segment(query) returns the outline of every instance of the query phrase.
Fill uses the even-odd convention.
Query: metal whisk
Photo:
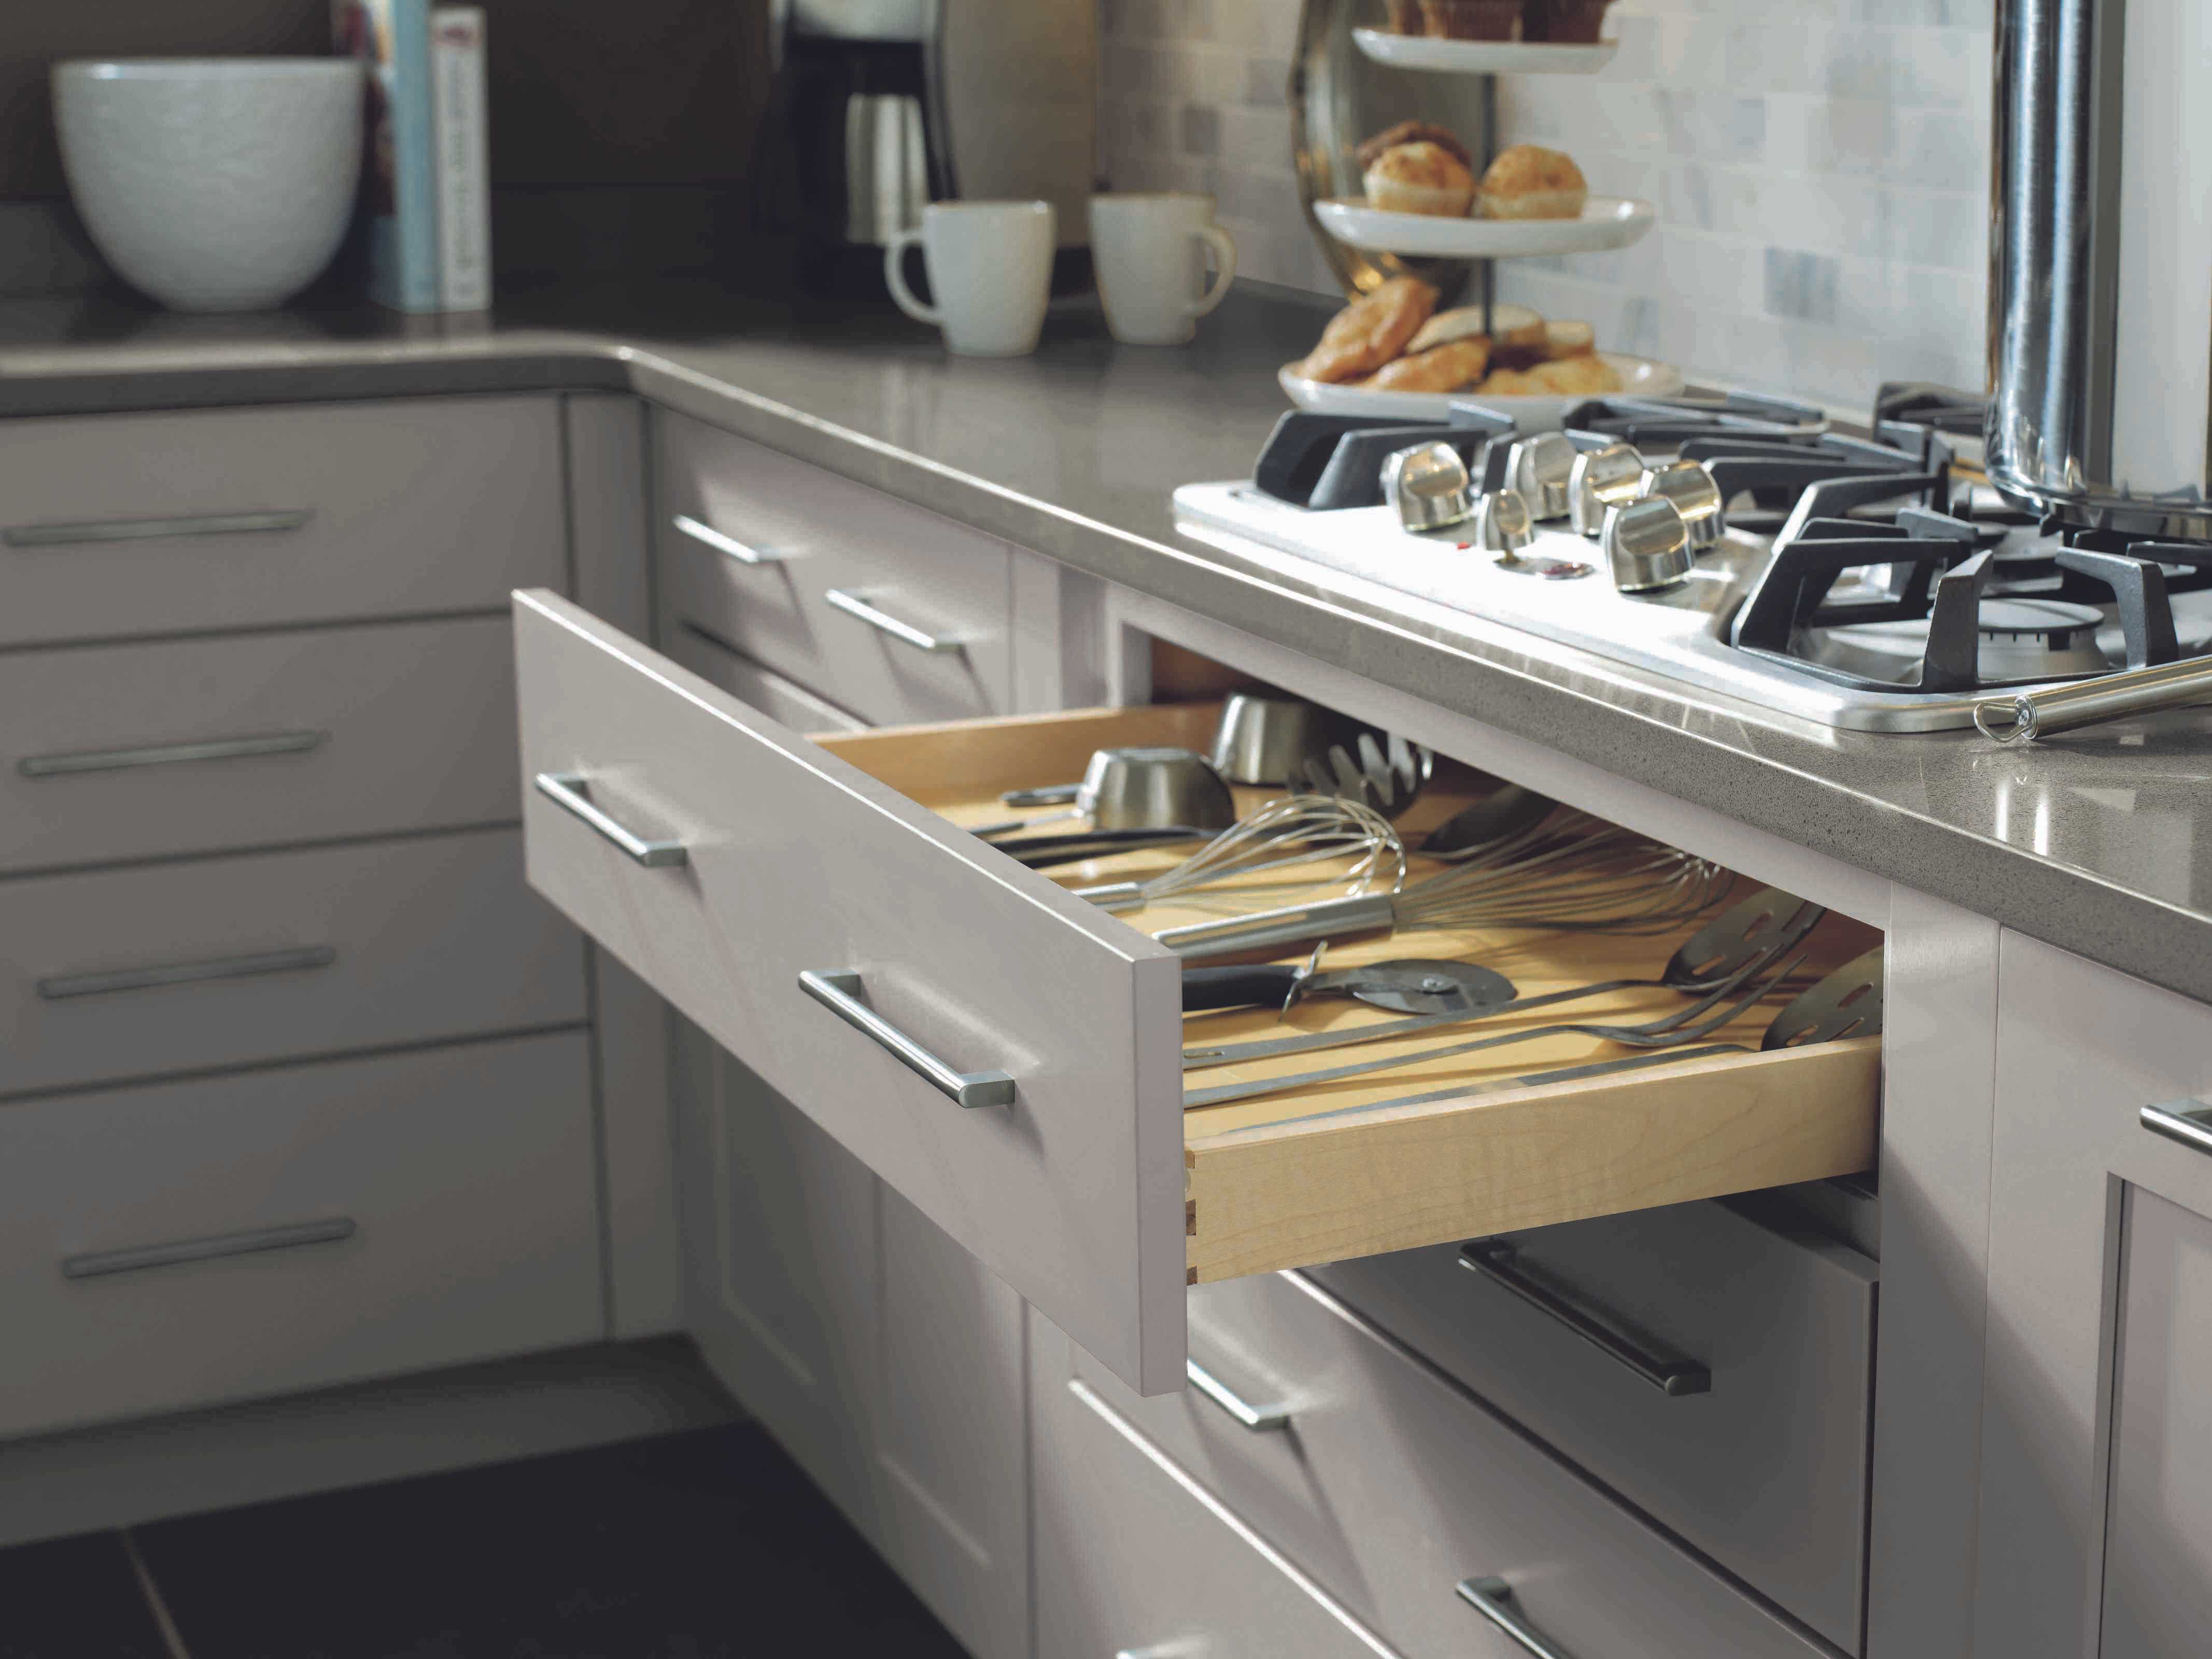
[[[1075,890],[1079,896],[1112,911],[1130,910],[1171,896],[1183,896],[1238,879],[1238,892],[1253,892],[1255,885],[1241,879],[1270,870],[1349,859],[1349,866],[1318,878],[1289,884],[1311,891],[1340,889],[1347,895],[1395,891],[1405,878],[1407,855],[1394,828],[1380,813],[1356,801],[1334,796],[1293,794],[1274,800],[1252,812],[1171,869],[1145,880],[1117,882]]]
[[[1164,931],[1157,937],[1187,959],[1262,950],[1279,951],[1314,940],[1376,932],[1474,927],[1554,928],[1634,935],[1662,933],[1707,909],[1728,892],[1734,878],[1720,866],[1575,813],[1553,815],[1541,824],[1458,861],[1449,869],[1393,892],[1340,898]]]

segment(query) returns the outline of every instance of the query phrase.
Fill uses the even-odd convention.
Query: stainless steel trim
[[[95,750],[71,751],[27,757],[18,762],[17,771],[25,777],[36,778],[172,764],[192,763],[307,752],[320,748],[331,738],[327,731],[304,730]]]
[[[689,515],[678,514],[671,517],[672,528],[743,565],[754,567],[782,562],[790,556],[779,550],[756,547],[739,541]]]
[[[359,1229],[349,1216],[329,1219],[277,1225],[152,1245],[79,1254],[64,1258],[59,1264],[63,1277],[74,1279],[103,1277],[166,1267],[342,1241],[352,1237]]]
[[[2142,1106],[2140,1115],[2141,1126],[2154,1133],[2203,1153],[2212,1154],[2212,1109],[2198,1101],[2191,1099]]]
[[[313,510],[300,509],[11,526],[0,529],[0,543],[17,549],[229,534],[286,533],[303,528],[315,517]]]
[[[1287,1407],[1259,1407],[1248,1403],[1194,1359],[1186,1358],[1186,1376],[1190,1385],[1249,1431],[1265,1432],[1289,1428],[1292,1417]]]
[[[330,946],[312,946],[119,969],[82,972],[41,977],[34,982],[38,996],[46,1000],[58,1000],[152,988],[317,969],[334,965],[337,952]]]
[[[935,655],[962,651],[963,642],[956,637],[932,635],[878,608],[863,596],[847,590],[833,588],[825,591],[823,598],[830,605],[919,650]]]
[[[1569,1659],[1569,1656],[1545,1638],[1516,1609],[1510,1583],[1498,1577],[1481,1577],[1462,1581],[1456,1587],[1457,1594],[1498,1630],[1536,1659]]]
[[[906,1035],[862,1001],[863,987],[860,974],[854,969],[802,970],[798,978],[802,990],[869,1038],[939,1091],[963,1108],[1012,1106],[1018,1095],[1014,1079],[1000,1070],[960,1073]]]
[[[2212,658],[2199,657],[1978,702],[1972,708],[1974,725],[1985,735],[2000,743],[2027,741],[2132,715],[2212,702]]]
[[[1459,1259],[1462,1266],[1480,1274],[1555,1321],[1670,1398],[1710,1393],[1711,1386],[1711,1370],[1700,1363],[1676,1356],[1655,1353],[1639,1346],[1613,1326],[1525,1274],[1514,1263],[1514,1247],[1498,1239],[1475,1239],[1463,1244]]]
[[[636,835],[594,805],[584,792],[590,785],[586,775],[538,773],[532,781],[538,791],[580,819],[638,864],[649,867],[671,867],[688,863],[688,851],[682,841],[651,840]]]

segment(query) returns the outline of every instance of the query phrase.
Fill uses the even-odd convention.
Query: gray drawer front
[[[0,1316],[12,1363],[0,1368],[0,1436],[174,1409],[594,1340],[602,1334],[587,1041],[580,1033],[64,1097],[0,1109]]]
[[[806,735],[869,730],[868,724],[780,674],[753,661],[690,623],[677,625],[666,644],[666,655],[678,663],[793,730]]]
[[[0,646],[495,608],[514,586],[562,581],[565,540],[556,399],[546,397],[425,400],[8,422],[0,425]]]
[[[1710,1392],[1671,1398],[1512,1291],[1463,1267],[1453,1246],[1405,1252],[1313,1269],[1312,1277],[1835,1643],[1855,1651],[1860,1642],[1877,1267],[1867,1257],[1825,1238],[1765,1225],[1721,1203],[1698,1203],[1515,1234],[1515,1265],[1536,1282],[1632,1335],[1637,1347],[1693,1358],[1711,1371]]]
[[[660,482],[657,533],[665,639],[688,622],[835,706],[874,725],[964,719],[1007,711],[1011,697],[1012,554],[1002,542],[680,415],[662,414],[659,422]],[[860,597],[889,618],[958,648],[929,652],[834,605],[831,592]],[[728,549],[731,543],[759,556],[754,563]]]
[[[1179,1397],[1139,1400],[1079,1352],[1072,1361],[1079,1377],[1361,1618],[1408,1654],[1523,1656],[1452,1592],[1462,1579],[1503,1577],[1529,1621],[1574,1659],[1814,1659],[1819,1645],[1486,1412],[1297,1274],[1276,1274],[1200,1287],[1190,1295],[1190,1358],[1253,1416],[1284,1418],[1281,1428],[1249,1427],[1219,1401],[1189,1388]]]
[[[520,833],[499,830],[370,845],[170,864],[0,883],[0,1096],[138,1076],[582,1021],[586,1013],[581,940],[524,883]]]
[[[0,655],[0,870],[45,868],[515,818],[518,813],[512,647],[505,618],[490,618]]]
[[[1396,1652],[1249,1529],[1228,1515],[1070,1366],[1071,1346],[1058,1331],[1033,1318],[1032,1376],[1037,1653],[1059,1659],[1110,1659],[1115,1655],[1254,1659],[1393,1659]],[[1471,1642],[1453,1651],[1478,1653]]]

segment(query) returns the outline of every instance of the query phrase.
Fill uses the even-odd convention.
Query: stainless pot
[[[1986,429],[1986,466],[1993,483],[2018,503],[2080,523],[2160,537],[2212,538],[2212,102],[2197,70],[2212,51],[2212,15],[2193,0],[1997,0],[1990,346],[1992,397]]]

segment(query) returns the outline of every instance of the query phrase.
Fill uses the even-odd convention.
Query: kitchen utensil
[[[1316,887],[1345,886],[1356,895],[1381,882],[1394,887],[1403,878],[1407,861],[1402,844],[1387,820],[1358,803],[1329,796],[1293,794],[1266,805],[1168,872],[1142,881],[1127,881],[1076,890],[1077,895],[1112,911],[1137,908],[1155,899],[1190,893],[1267,871],[1349,859],[1349,865],[1307,885]]]
[[[1475,857],[1504,845],[1536,829],[1557,809],[1559,803],[1516,785],[1504,783],[1480,800],[1463,809],[1427,834],[1419,850],[1427,857],[1456,860]]]
[[[1617,590],[1626,594],[1662,590],[1680,582],[1692,567],[1693,561],[1686,525],[1677,505],[1665,497],[1648,497],[1607,511],[1600,542]]]
[[[1401,1037],[1428,1030],[1547,1006],[1626,989],[1668,988],[1699,998],[1727,993],[1784,951],[1795,948],[1827,914],[1825,908],[1774,889],[1763,889],[1725,910],[1698,929],[1674,952],[1656,979],[1613,980],[1542,994],[1478,1011],[1452,1012],[1329,1031],[1303,1034],[1183,1051],[1184,1069],[1201,1069]]]
[[[1206,834],[1226,829],[1237,821],[1237,805],[1228,785],[1209,761],[1191,750],[1167,746],[1127,746],[1095,750],[1079,784],[1011,792],[1002,797],[1003,803],[1017,806],[1073,801],[1072,811],[1043,817],[985,826],[972,832],[988,838],[1051,823],[1083,818],[1097,831],[1141,830],[1186,825]]]
[[[1079,832],[993,841],[990,844],[1031,869],[1042,869],[1152,847],[1169,846],[1206,839],[1212,831],[1190,826],[1164,826],[1158,828]]]
[[[1332,1108],[1219,1133],[1232,1134],[1251,1133],[1327,1118],[1503,1093],[1528,1087],[1584,1079],[1711,1057],[1752,1052],[1741,1044],[1715,1044],[1638,1053],[1598,1061],[1546,1068],[1510,1078],[1465,1082],[1363,1105]]]
[[[58,64],[52,73],[57,132],[70,193],[93,241],[113,268],[136,288],[179,312],[231,312],[265,308],[286,300],[319,275],[337,249],[354,206],[362,143],[363,66],[351,57],[83,61]]]
[[[1310,996],[1340,994],[1410,1015],[1469,1012],[1508,1003],[1516,994],[1510,981],[1489,968],[1464,962],[1409,958],[1323,972],[1314,972],[1314,963],[1184,968],[1183,1010],[1186,1014],[1256,1006],[1287,1009]]]
[[[1640,1023],[1567,1022],[1483,1037],[1291,1075],[1186,1091],[1183,1104],[1189,1109],[1340,1080],[1439,1059],[1451,1058],[1553,1036],[1580,1035],[1642,1048],[1686,1047],[1725,1025],[1769,994],[1798,966],[1802,956],[1764,972],[1753,971],[1747,988],[1731,988],[1717,990],[1690,1006]]]
[[[1434,757],[1431,751],[1395,734],[1361,732],[1354,742],[1358,757],[1342,744],[1331,746],[1324,758],[1308,763],[1305,779],[1312,793],[1335,796],[1356,802],[1391,819],[1408,808],[1433,774]]]
[[[1048,304],[1056,240],[1056,218],[1052,203],[1040,200],[933,202],[922,210],[921,228],[896,230],[884,245],[884,272],[893,301],[912,319],[942,328],[947,349],[955,355],[990,357],[1025,356],[1035,350]],[[907,285],[902,266],[905,250],[921,246],[936,305],[925,307]]]
[[[2033,742],[2039,738],[2141,714],[2212,702],[2212,657],[2202,657],[2108,674],[2087,681],[1978,702],[1973,711],[1974,724],[1985,735],[2001,743]]]
[[[1229,782],[1249,786],[1287,787],[1302,775],[1308,762],[1325,756],[1342,722],[1317,706],[1300,700],[1273,698],[1243,692],[1231,694],[1224,702],[1208,757],[1213,767]]]
[[[1429,927],[1532,927],[1634,934],[1663,931],[1711,908],[1734,878],[1717,866],[1607,826],[1582,834],[1578,824],[1490,857],[1468,857],[1445,871],[1394,892],[1365,894],[1164,930],[1157,938],[1188,959],[1260,951],[1277,952],[1320,939]]]
[[[1093,194],[1089,200],[1088,216],[1095,276],[1109,331],[1118,342],[1143,345],[1180,345],[1194,337],[1197,319],[1212,311],[1225,297],[1237,271],[1237,251],[1231,236],[1214,222],[1215,200],[1211,195],[1177,191]],[[1210,289],[1206,277],[1209,252],[1215,273]]]
[[[1883,952],[1876,949],[1834,970],[1802,992],[1777,1014],[1762,1039],[1761,1048],[1767,1050],[1829,1041],[1848,1036],[1879,1035],[1883,1018]]]

